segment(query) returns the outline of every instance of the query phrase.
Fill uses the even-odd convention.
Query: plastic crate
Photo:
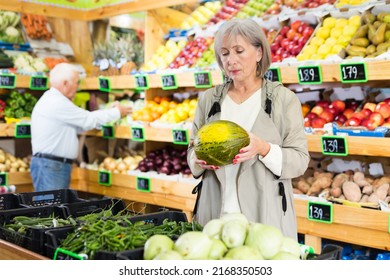
[[[164,211],[160,212],[152,213],[141,215],[135,216],[130,218],[129,220],[133,223],[141,221],[143,221],[146,223],[152,223],[156,225],[161,225],[165,219],[167,219],[171,221],[182,222],[188,222],[188,220],[186,214],[182,212],[178,211]]]
[[[113,215],[115,215],[126,208],[125,203],[121,200],[110,198],[104,198],[100,200],[89,201],[70,203],[72,204],[67,204],[59,206],[59,208],[63,209],[65,215],[67,216],[78,217],[82,216],[96,212],[101,212],[99,211],[111,209]]]
[[[19,196],[19,202],[22,204],[35,207],[40,206],[53,205],[57,205],[87,201],[78,197],[77,191],[68,189],[61,189],[59,190],[54,190],[37,192],[33,192],[19,193],[18,198]]]
[[[138,248],[133,250],[129,250],[120,252],[117,254],[117,259],[120,260],[143,260],[144,248],[142,247],[143,248]]]
[[[341,260],[342,255],[343,247],[336,245],[332,244],[328,244],[323,247],[321,254],[309,254],[306,259],[309,260]]]
[[[61,242],[66,238],[69,233],[73,232],[74,228],[55,228],[49,230],[45,232],[46,236],[46,256],[49,258],[53,259],[54,257],[55,252]],[[57,258],[60,260],[64,260],[67,258]]]
[[[45,255],[46,252],[45,243],[46,238],[45,233],[50,228],[35,229],[37,228],[28,228],[24,234],[13,231],[4,227],[4,225],[10,224],[13,218],[17,216],[38,217],[48,217],[52,215],[59,218],[65,218],[63,215],[63,211],[54,206],[42,206],[44,207],[39,207],[23,208],[11,210],[5,210],[0,212],[0,238],[17,245],[40,254]],[[71,227],[70,225],[65,227]]]
[[[9,193],[7,194],[1,194],[0,197],[0,210],[9,210],[21,208],[25,208],[26,206],[20,204],[19,201],[17,194]]]

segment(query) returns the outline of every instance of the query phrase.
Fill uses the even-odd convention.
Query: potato
[[[361,192],[359,185],[351,181],[348,181],[343,184],[342,189],[344,195],[347,200],[355,202],[359,202],[361,198],[362,195]]]

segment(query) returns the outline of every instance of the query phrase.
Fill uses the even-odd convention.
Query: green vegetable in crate
[[[234,157],[239,153],[240,149],[248,145],[250,141],[248,133],[240,126],[234,122],[223,120],[218,120],[206,124],[199,129],[194,140],[194,150],[197,158],[205,161],[209,165],[222,166],[227,165],[232,163]]]

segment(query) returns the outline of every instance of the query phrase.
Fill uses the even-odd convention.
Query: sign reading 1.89
[[[297,71],[298,73],[298,80],[300,84],[320,84],[322,83],[322,79],[321,70],[320,66],[300,66]]]

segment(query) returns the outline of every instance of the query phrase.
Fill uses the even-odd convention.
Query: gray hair
[[[58,63],[50,72],[50,84],[52,85],[56,85],[60,84],[64,81],[72,82],[73,75],[76,73],[77,75],[79,73],[77,69],[72,65],[68,63]]]
[[[222,62],[220,57],[223,41],[226,36],[229,40],[238,36],[242,36],[246,40],[252,45],[257,48],[260,47],[262,50],[262,58],[257,66],[258,76],[263,77],[265,73],[268,69],[271,63],[271,53],[269,44],[263,31],[261,27],[257,22],[252,19],[249,18],[245,19],[232,19],[225,22],[220,28],[217,32],[214,41],[214,47],[216,59],[219,66],[222,70],[224,70]]]

